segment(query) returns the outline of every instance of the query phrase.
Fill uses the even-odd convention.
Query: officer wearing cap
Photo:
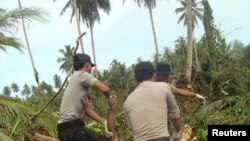
[[[168,78],[171,72],[170,65],[164,62],[161,62],[157,64],[156,71],[156,81],[161,82],[167,82],[168,80]],[[171,90],[173,94],[177,94],[183,96],[192,97],[196,97],[204,101],[205,102],[206,102],[205,98],[207,98],[199,94],[195,93],[182,89],[177,88],[171,84],[170,83]]]
[[[167,120],[170,119],[174,124],[176,131],[180,132],[180,116],[179,109],[171,92],[169,85],[165,83],[161,82],[155,82],[155,77],[156,77],[154,68],[150,62],[139,62],[135,67],[135,77],[138,83],[138,85],[133,92],[129,95],[124,104],[125,115],[126,115],[130,126],[131,125],[134,137],[134,141],[169,141],[170,137],[167,126]]]
[[[93,64],[89,55],[85,54],[76,54],[73,58],[73,64],[74,72],[70,79],[67,87],[65,90],[60,107],[59,117],[58,122],[57,129],[58,127],[58,136],[61,141],[92,141],[92,140],[85,132],[84,124],[80,119],[83,113],[84,109],[84,101],[88,101],[88,96],[91,92],[92,87],[102,92],[104,96],[108,99],[112,98],[111,97],[110,95],[110,91],[109,87],[104,84],[90,74],[95,64]]]

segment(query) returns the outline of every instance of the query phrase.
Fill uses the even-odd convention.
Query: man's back
[[[164,137],[168,137],[169,135],[167,127],[167,117],[169,111],[175,114],[178,113],[178,107],[175,102],[169,86],[162,82],[145,81],[140,83],[136,89],[129,95],[124,105],[125,111],[128,117],[130,123],[132,127],[134,135],[134,140],[139,141],[143,140],[147,140]]]

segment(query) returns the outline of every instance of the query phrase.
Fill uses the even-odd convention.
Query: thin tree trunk
[[[194,50],[196,62],[196,67],[197,71],[200,71],[200,67],[198,58],[197,49],[196,45],[194,44],[193,43],[194,47]]]
[[[34,59],[33,58],[31,49],[29,43],[27,34],[25,26],[24,19],[22,11],[21,1],[19,0],[18,1],[20,10],[22,19],[22,24],[23,30],[25,37],[25,38],[27,45],[30,57],[30,58],[32,65],[35,77],[36,82],[39,87],[39,79],[38,72],[35,66]]]
[[[191,80],[192,66],[192,65],[193,43],[193,32],[192,17],[192,8],[191,10],[192,6],[192,2],[191,0],[187,0],[187,30],[188,42],[187,57],[187,64],[185,76],[186,77],[188,82],[192,81]]]
[[[79,37],[82,33],[81,32],[80,21],[79,17],[78,10],[76,3],[76,0],[74,0],[73,3],[73,5],[75,13],[76,20],[78,32],[79,36],[78,34]],[[84,48],[82,39],[80,39],[80,44],[82,52],[83,54],[84,52]]]
[[[90,22],[90,28],[91,36],[92,50],[93,54],[94,64],[96,64],[94,72],[95,72],[95,76],[98,80],[98,72],[96,60],[95,48],[94,41],[93,28],[93,23]]]
[[[148,7],[150,15],[150,17],[152,28],[154,40],[155,47],[156,53],[156,62],[160,61],[159,60],[159,53],[157,41],[155,28],[153,18],[152,9],[150,5]]]

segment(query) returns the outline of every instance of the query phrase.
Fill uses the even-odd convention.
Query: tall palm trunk
[[[81,32],[80,22],[78,10],[76,3],[76,0],[74,0],[73,3],[73,5],[75,13],[76,20],[79,37],[82,33]],[[84,52],[84,48],[82,38],[80,40],[80,44],[82,52],[83,54]]]
[[[92,48],[94,62],[94,64],[96,64],[94,72],[95,72],[95,76],[98,80],[98,72],[96,60],[95,48],[94,41],[93,28],[93,23],[90,22],[89,26],[90,25],[91,38]]]
[[[193,43],[195,56],[196,64],[196,68],[197,70],[195,71],[200,71],[200,67],[198,58],[197,47],[195,43]],[[193,36],[193,38],[194,38],[194,37]]]
[[[35,77],[36,82],[39,87],[39,79],[38,72],[35,66],[34,60],[32,54],[31,48],[30,47],[28,38],[25,26],[24,19],[22,11],[21,1],[19,0],[18,1],[20,10],[22,18],[22,22],[23,32],[24,32],[25,38],[27,45],[30,57],[30,58],[32,65]]]
[[[153,18],[152,9],[150,5],[148,5],[148,7],[150,15],[151,22],[153,34],[155,47],[156,53],[156,59],[155,57],[157,63],[159,60],[159,54],[157,41],[155,28]]]
[[[187,63],[185,76],[187,79],[189,83],[191,79],[192,67],[192,62],[193,46],[193,32],[192,15],[192,0],[187,0],[187,31],[188,41],[187,58]]]

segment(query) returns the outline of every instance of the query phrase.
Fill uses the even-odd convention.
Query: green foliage
[[[199,8],[199,6],[196,1],[197,0],[192,0],[192,12],[191,10],[192,14],[191,12],[192,16],[192,22],[193,26],[192,24],[193,29],[195,28],[195,24],[197,24],[197,17],[200,20],[204,19],[203,18],[202,14],[200,13],[204,11],[203,10],[202,8]],[[177,14],[181,13],[181,15],[178,21],[179,24],[181,21],[185,21],[183,22],[185,27],[186,25],[187,27],[187,1],[185,0],[179,0],[179,1],[182,6],[183,7],[176,8],[175,11]]]
[[[250,124],[250,109],[248,108],[244,108],[250,106],[250,94],[249,92],[239,96],[235,96],[227,98],[223,98],[220,100],[211,103],[205,107],[200,108],[195,114],[193,117],[193,121],[190,123],[193,127],[194,134],[197,138],[197,140],[202,140],[202,141],[207,139],[207,125],[212,124]]]
[[[31,103],[37,106],[41,106],[49,100],[52,96],[56,94],[57,93],[53,90],[53,86],[43,81],[39,86],[39,87],[33,85],[32,88],[32,94],[28,96],[27,95],[25,100],[29,103]],[[52,101],[50,105],[48,107],[49,109],[54,111],[58,111],[59,109],[61,98],[62,97],[58,97],[53,101]]]
[[[105,13],[109,14],[110,10],[111,10],[110,1],[108,0],[98,0],[94,1],[82,0],[76,0],[76,5],[79,10],[79,14],[81,17],[83,22],[85,22],[88,27],[91,26],[93,26],[96,21],[99,22],[100,20],[99,9],[103,10]],[[63,15],[66,10],[70,7],[73,7],[73,4],[74,0],[68,0],[68,1],[64,7],[61,11],[61,15]],[[74,8],[72,8],[71,20],[70,20],[71,22],[73,17],[75,13],[75,12]]]
[[[87,128],[93,131],[102,135],[105,135],[105,130],[104,126],[99,123],[98,123],[94,121],[90,121],[86,126]]]
[[[61,64],[59,69],[66,73],[69,71],[73,64],[72,61],[73,63],[73,55],[74,47],[73,49],[70,45],[66,45],[65,44],[64,49],[60,49],[59,52],[64,56],[57,59],[58,64],[59,63],[63,63]]]
[[[24,84],[22,92],[21,91],[22,95],[26,96],[25,95],[27,96],[31,94],[31,92],[30,88],[28,84]]]
[[[36,121],[35,120],[31,126],[29,119],[37,110],[38,112],[38,107],[28,104],[17,99],[12,98],[8,97],[0,96],[0,125],[2,125],[0,128],[4,130],[6,135],[16,140],[24,140],[26,132],[31,134],[35,132],[37,132],[54,137],[56,137],[56,118],[52,115],[48,113],[44,112],[38,117]]]
[[[23,47],[18,38],[12,37],[7,36],[8,33],[15,33],[17,28],[18,24],[22,18],[21,12],[20,12],[19,8],[12,10],[7,11],[7,10],[0,8],[0,50],[7,51],[7,47],[12,47],[20,51],[21,51]],[[32,7],[28,7],[30,8],[23,8],[22,11],[23,16],[25,20],[25,21],[29,22],[36,21],[42,22],[46,22],[45,14],[46,15],[48,15],[48,13],[44,10],[38,8]]]
[[[119,114],[115,117],[115,129],[117,133],[118,139],[122,141],[128,141],[132,139],[133,139],[132,133],[132,129],[130,128],[129,128],[127,120],[124,114],[121,113]]]
[[[0,140],[3,141],[14,141],[4,133],[0,131]]]
[[[10,96],[11,92],[11,90],[9,86],[5,86],[2,93],[4,94],[2,95],[9,96]]]

